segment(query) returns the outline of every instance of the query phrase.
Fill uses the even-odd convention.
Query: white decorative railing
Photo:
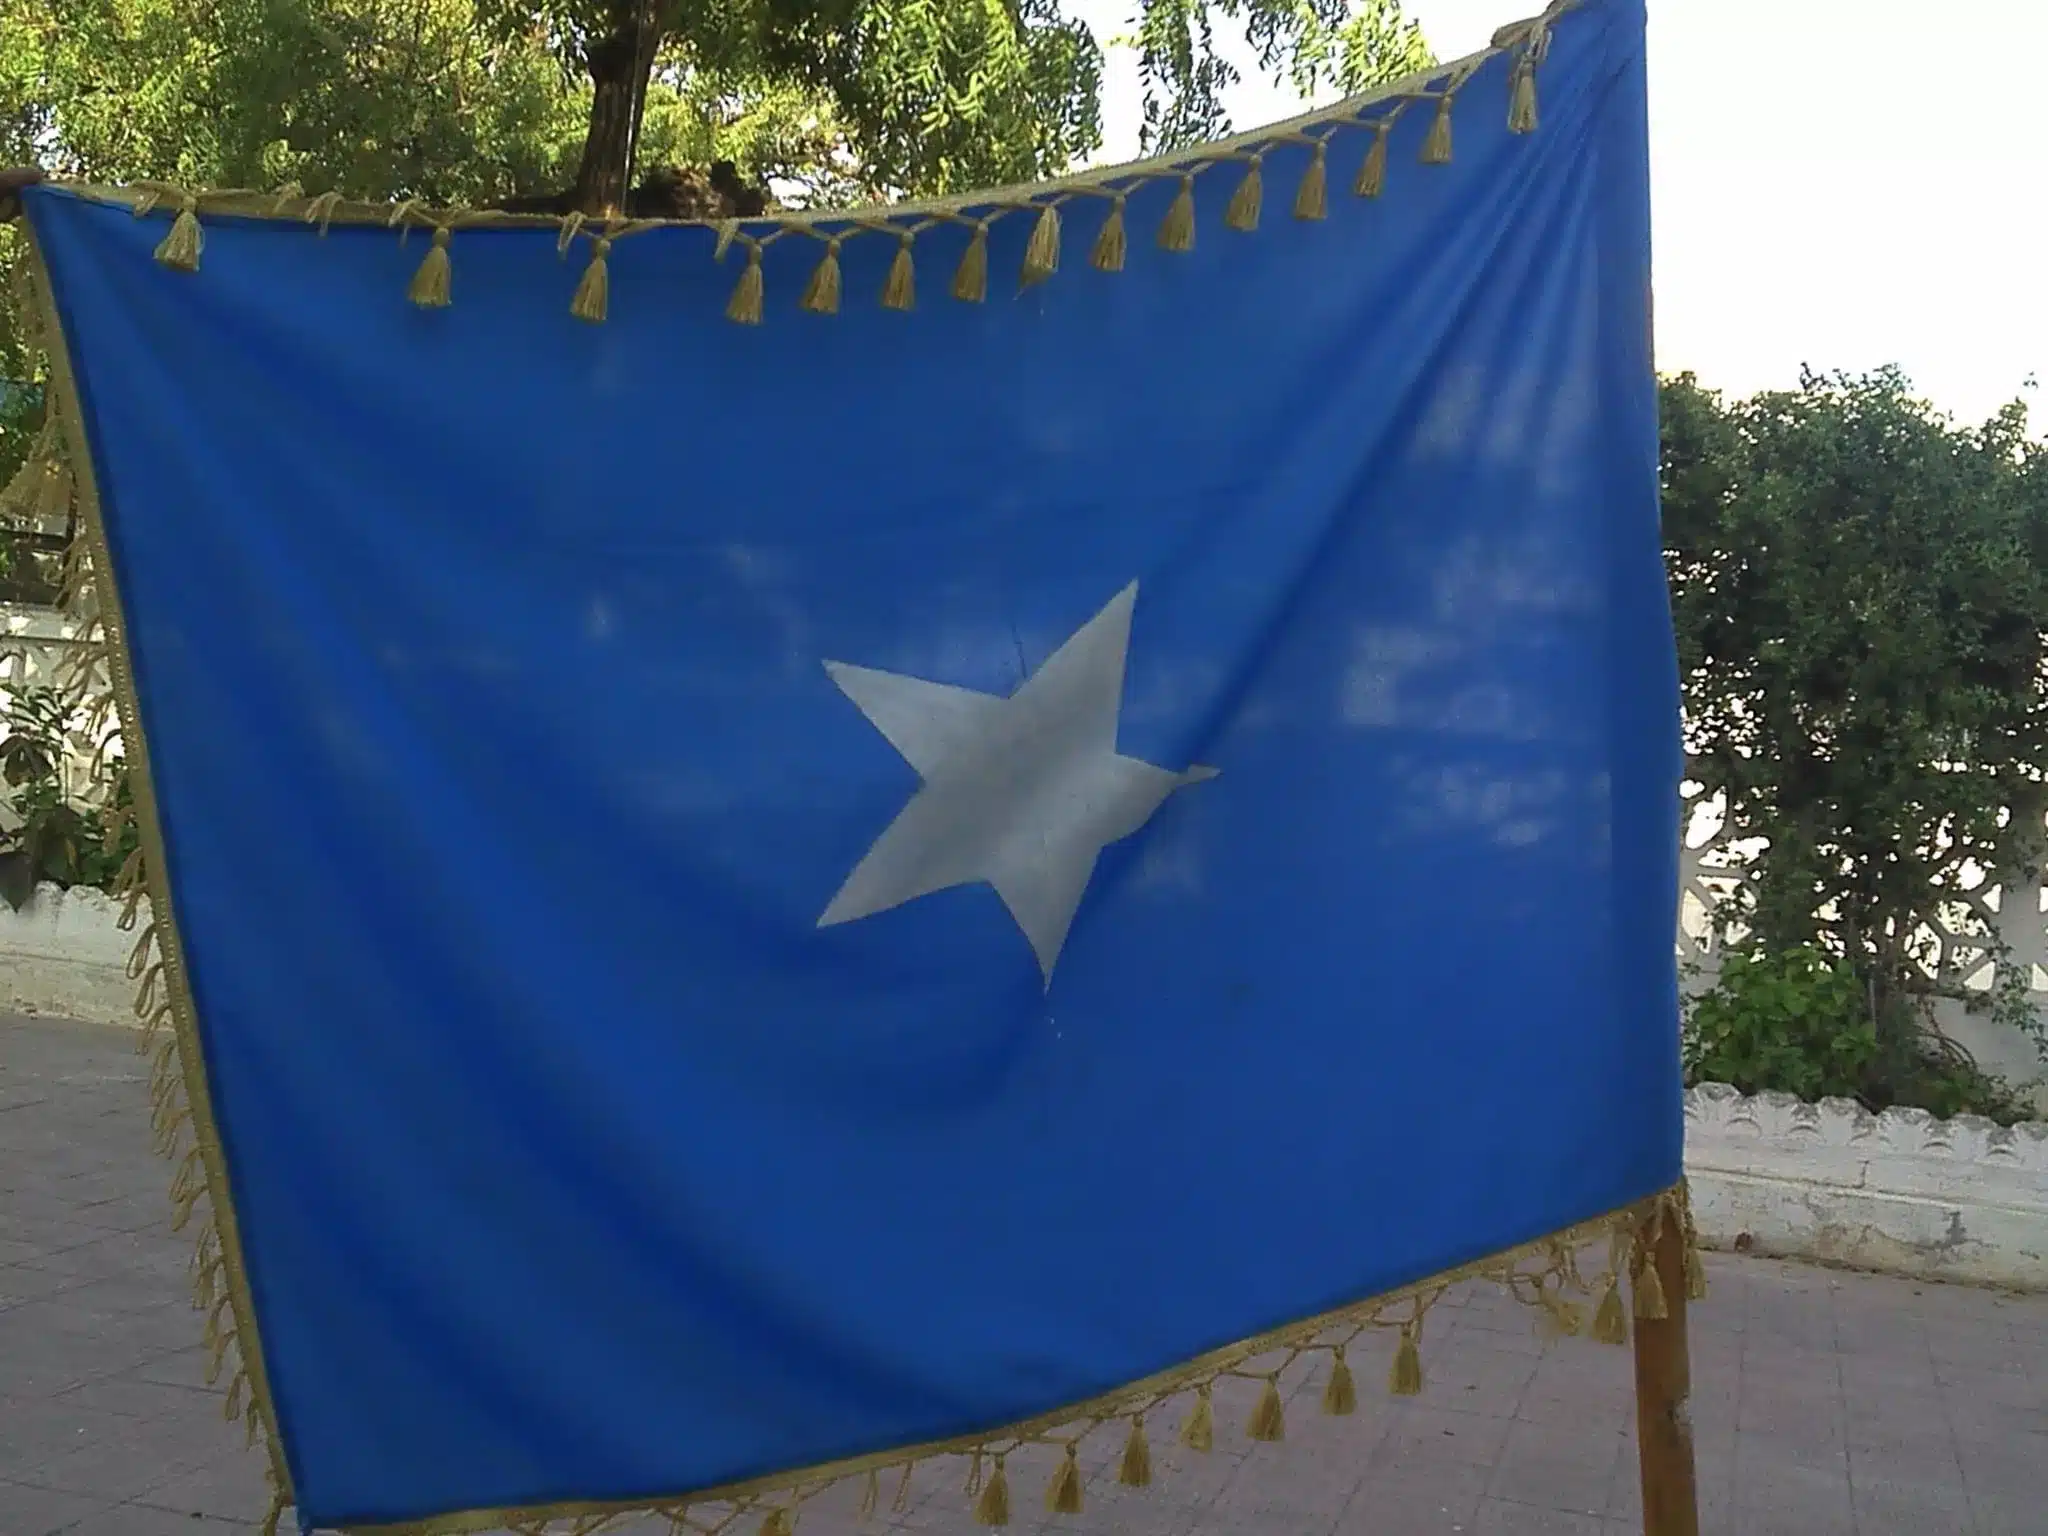
[[[2003,964],[2019,972],[2037,1017],[2048,1023],[2048,892],[2041,868],[1989,872],[1964,862],[1932,924],[1916,935],[1911,950],[1926,978],[1952,994],[1973,994],[1988,1003]],[[1695,794],[1687,800],[1688,816],[1681,861],[1680,959],[1686,964],[1688,989],[1696,993],[1712,986],[1718,973],[1722,948],[1734,925],[1734,893],[1741,884],[1743,867],[1764,844],[1728,824],[1719,803]],[[1967,1050],[1979,1065],[2030,1091],[2036,1104],[2048,1114],[2048,1072],[2032,1038],[1993,1019],[1959,995],[1932,998],[1932,1021],[1947,1037]]]
[[[5,716],[17,692],[41,688],[74,693],[75,670],[88,643],[85,637],[86,621],[51,609],[0,603],[0,737],[7,735]],[[83,712],[74,713],[68,737],[70,749],[62,766],[65,793],[77,803],[94,803],[104,795],[104,783],[93,775],[92,766],[103,739],[114,731],[111,720],[89,721]],[[0,828],[14,824],[9,796],[0,793]],[[114,743],[109,755],[118,755],[118,742]]]

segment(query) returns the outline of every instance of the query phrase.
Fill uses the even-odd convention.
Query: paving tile
[[[268,1508],[269,1494],[263,1455],[260,1451],[233,1450],[158,1477],[134,1502],[179,1517],[197,1516],[253,1521],[260,1520]]]
[[[1568,1422],[1536,1424],[1514,1422],[1493,1469],[1487,1493],[1497,1500],[1596,1517],[1605,1513],[1624,1442],[1620,1432]]]
[[[97,1517],[112,1507],[108,1500],[51,1490],[0,1480],[0,1530],[11,1536],[53,1536],[57,1533],[98,1529]]]
[[[1477,1536],[1602,1536],[1610,1523],[1598,1516],[1489,1497],[1481,1500],[1472,1527]]]
[[[98,1512],[63,1532],[61,1536],[260,1536],[260,1520],[223,1520],[200,1516],[182,1515],[139,1503],[129,1503]]]
[[[1966,1494],[1959,1485],[1874,1477],[1866,1479],[1859,1475],[1854,1479],[1853,1500],[1857,1536],[1926,1536],[1935,1532],[1966,1536],[1975,1530],[1976,1521]],[[2037,1517],[2048,1516],[2048,1509],[2037,1505]]]
[[[1484,1494],[1487,1468],[1454,1465],[1425,1468],[1398,1466],[1373,1470],[1341,1515],[1335,1530],[1342,1536],[1390,1536],[1395,1533],[1469,1532]],[[1236,1528],[1220,1525],[1198,1527],[1205,1533],[1234,1533]]]

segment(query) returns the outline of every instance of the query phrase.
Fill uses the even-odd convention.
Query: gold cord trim
[[[1234,1379],[1260,1388],[1242,1433],[1253,1442],[1281,1441],[1285,1434],[1285,1381],[1328,1367],[1320,1408],[1334,1417],[1356,1413],[1357,1389],[1349,1357],[1370,1329],[1395,1334],[1387,1386],[1395,1395],[1415,1395],[1423,1388],[1422,1340],[1428,1312],[1453,1286],[1468,1280],[1490,1280],[1536,1311],[1540,1330],[1552,1336],[1585,1332],[1586,1309],[1565,1294],[1603,1295],[1623,1280],[1635,1280],[1662,1222],[1676,1219],[1690,1238],[1692,1217],[1683,1184],[1592,1221],[1322,1316],[1280,1328],[1076,1406],[994,1432],[886,1452],[649,1503],[591,1503],[462,1512],[417,1521],[352,1528],[352,1536],[463,1536],[506,1528],[523,1536],[593,1536],[617,1522],[651,1513],[669,1518],[673,1533],[720,1533],[781,1517],[793,1531],[802,1505],[840,1482],[857,1482],[864,1516],[876,1512],[883,1473],[897,1476],[893,1509],[906,1510],[912,1473],[929,1462],[965,1462],[964,1499],[978,1524],[1002,1528],[1016,1519],[1011,1460],[1027,1448],[1051,1449],[1059,1458],[1044,1492],[1047,1509],[1070,1514],[1084,1508],[1088,1478],[1079,1463],[1081,1449],[1105,1432],[1122,1436],[1114,1476],[1124,1486],[1147,1487],[1156,1480],[1147,1427],[1151,1417],[1183,1403],[1178,1442],[1194,1452],[1212,1452],[1217,1438],[1215,1386]],[[1580,1271],[1580,1251],[1604,1246],[1608,1265],[1590,1278]],[[1602,1342],[1626,1343],[1629,1329],[1618,1305],[1619,1334]],[[1698,1273],[1704,1296],[1704,1273],[1691,1256],[1687,1276]]]
[[[50,416],[58,422],[70,469],[78,530],[66,587],[75,599],[89,595],[91,617],[74,680],[79,698],[101,687],[116,728],[100,742],[96,773],[111,743],[118,741],[140,843],[115,885],[126,897],[119,927],[140,932],[126,969],[137,985],[138,1052],[150,1058],[151,1129],[158,1151],[176,1163],[171,1189],[174,1228],[196,1227],[192,1272],[194,1306],[204,1314],[205,1374],[209,1385],[227,1376],[224,1417],[243,1420],[248,1443],[264,1442],[272,1496],[270,1531],[291,1501],[291,1482],[275,1418],[225,1158],[214,1115],[185,956],[169,887],[164,841],[126,637],[124,613],[97,496],[97,481],[63,326],[32,225],[27,226],[31,337],[50,360]],[[187,197],[164,244],[197,258],[203,237]],[[149,901],[149,922],[140,925],[143,898]]]
[[[1264,157],[1274,148],[1308,147],[1310,159],[1293,199],[1293,217],[1309,223],[1327,218],[1327,159],[1333,139],[1360,130],[1371,137],[1352,187],[1361,198],[1379,197],[1387,184],[1387,140],[1392,125],[1411,104],[1432,109],[1420,156],[1423,165],[1445,165],[1452,159],[1454,104],[1473,74],[1494,58],[1508,57],[1506,121],[1510,133],[1523,136],[1538,130],[1537,72],[1547,56],[1552,28],[1582,0],[1553,0],[1539,16],[1502,27],[1480,52],[1273,126],[1143,161],[1049,180],[893,205],[720,220],[638,221],[591,233],[585,217],[435,210],[410,199],[395,206],[351,203],[331,192],[308,199],[300,187],[198,191],[156,182],[117,188],[73,185],[79,194],[130,207],[138,218],[175,206],[171,228],[154,252],[158,261],[177,272],[198,272],[205,244],[201,215],[302,219],[324,235],[332,223],[381,224],[404,237],[416,223],[433,230],[432,245],[406,290],[409,301],[426,310],[452,304],[449,235],[457,227],[518,228],[555,227],[563,254],[579,239],[592,239],[592,255],[569,305],[573,317],[602,324],[610,308],[609,253],[617,239],[654,228],[703,228],[715,232],[713,260],[721,260],[734,242],[746,244],[749,260],[726,307],[727,318],[744,326],[763,323],[762,249],[783,234],[804,234],[830,243],[797,304],[809,314],[837,314],[842,300],[839,270],[840,244],[863,235],[892,235],[900,243],[881,296],[883,308],[914,308],[911,245],[917,236],[934,227],[962,223],[972,231],[950,287],[959,302],[984,303],[988,289],[988,229],[1011,213],[1029,214],[1035,223],[1018,275],[1020,289],[1044,283],[1058,271],[1062,205],[1080,197],[1109,197],[1112,207],[1091,249],[1090,266],[1101,272],[1121,272],[1126,260],[1125,203],[1131,193],[1154,183],[1173,182],[1176,189],[1155,241],[1166,252],[1190,252],[1196,240],[1193,178],[1221,164],[1245,167],[1223,214],[1227,229],[1255,232],[1262,214]]]

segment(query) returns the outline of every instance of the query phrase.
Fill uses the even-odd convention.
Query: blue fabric
[[[380,230],[211,221],[197,276],[150,261],[165,226],[50,189],[28,195],[75,362],[124,603],[180,920],[288,1464],[308,1523],[391,1521],[457,1509],[664,1496],[1005,1423],[1599,1214],[1678,1178],[1681,1124],[1675,1023],[1676,681],[1657,526],[1640,6],[1598,0],[1558,23],[1533,137],[1508,136],[1501,62],[1464,88],[1452,166],[1418,166],[1426,110],[1400,120],[1382,199],[1348,195],[1362,133],[1337,140],[1326,223],[1286,217],[1302,156],[1274,151],[1261,230],[1223,228],[1234,170],[1203,175],[1193,253],[1152,245],[1171,185],[1132,198],[1127,270],[1090,270],[1091,204],[1074,206],[1059,276],[1014,298],[1027,219],[995,226],[988,304],[944,296],[964,231],[921,236],[915,313],[876,305],[893,242],[848,242],[843,314],[796,311],[815,243],[770,247],[765,326],[732,326],[705,231],[637,235],[613,253],[609,324],[565,313],[578,274],[545,231],[456,234],[451,310],[419,313],[402,296],[423,249]],[[1168,770],[1214,766],[1097,863],[1050,983],[994,890],[968,884],[822,929],[818,917],[920,780],[823,666],[836,660],[1004,696],[1136,580],[1118,750]]]

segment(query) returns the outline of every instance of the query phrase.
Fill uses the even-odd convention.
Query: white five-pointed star
[[[1139,830],[1174,790],[1215,776],[1217,770],[1198,765],[1178,774],[1117,752],[1118,720],[1136,586],[1134,581],[1069,638],[1008,698],[833,661],[824,663],[831,678],[918,773],[923,784],[859,862],[817,922],[820,927],[849,922],[953,886],[983,881],[994,888],[1031,944],[1048,988],[1058,956],[1102,848]]]

